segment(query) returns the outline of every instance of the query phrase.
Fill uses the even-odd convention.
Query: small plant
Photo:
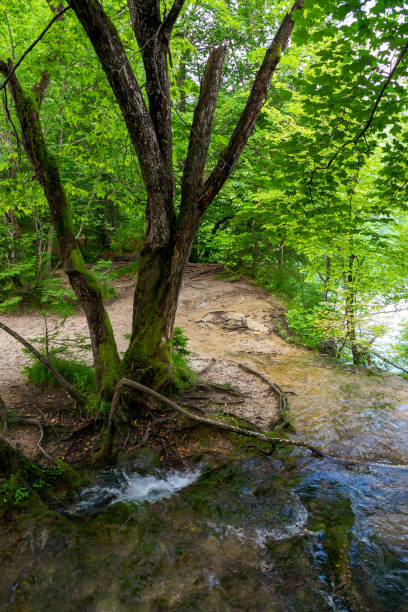
[[[48,359],[52,365],[63,377],[80,391],[84,393],[95,392],[96,387],[94,370],[84,362],[78,359],[73,358],[65,359],[58,356],[58,349],[51,349]],[[33,356],[33,363],[25,367],[23,371],[27,376],[28,380],[37,386],[41,387],[54,388],[58,386],[58,382],[50,370]]]
[[[187,347],[188,343],[188,339],[181,327],[175,327],[173,331],[172,341],[173,353],[172,357],[173,363],[173,378],[171,384],[172,390],[177,394],[181,394],[194,385],[196,378],[196,376],[190,366],[188,356],[192,353]]]
[[[99,260],[92,266],[91,270],[94,275],[98,281],[99,285],[101,289],[103,299],[108,300],[117,297],[118,293],[116,289],[112,285],[114,274],[112,270],[112,260]]]
[[[187,349],[188,342],[189,340],[185,333],[183,329],[179,327],[174,327],[173,331],[172,340],[173,351],[177,353],[178,355],[187,356],[191,354],[191,351]]]

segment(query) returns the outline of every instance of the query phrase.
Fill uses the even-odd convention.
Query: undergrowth
[[[55,349],[51,349],[49,360],[53,367],[69,382],[81,392],[85,394],[96,392],[95,376],[93,368],[89,366],[81,360],[73,358],[65,359],[56,355]],[[54,388],[60,385],[53,374],[45,365],[36,359],[23,369],[29,381],[39,387]]]
[[[196,375],[191,368],[189,361],[189,356],[191,352],[187,347],[188,343],[188,339],[181,327],[175,327],[173,331],[172,340],[173,354],[172,352],[173,368],[173,377],[171,383],[171,391],[179,395],[183,394],[188,389],[194,385],[196,381]]]

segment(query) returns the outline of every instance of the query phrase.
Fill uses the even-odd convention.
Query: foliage
[[[93,368],[89,366],[84,362],[71,356],[67,360],[57,356],[52,350],[48,358],[51,364],[63,377],[80,391],[87,394],[95,391],[95,374]],[[52,372],[41,362],[35,360],[32,364],[25,367],[23,371],[26,375],[28,380],[39,387],[53,388],[59,385]]]
[[[179,327],[173,327],[172,344],[173,350],[172,354],[173,376],[171,384],[173,392],[179,395],[186,391],[189,388],[193,386],[196,380],[196,376],[190,366],[188,356],[192,353],[187,347],[188,343],[188,339],[183,329]]]
[[[315,346],[330,335],[356,343],[366,341],[363,322],[371,309],[406,297],[408,161],[406,54],[397,67],[395,62],[404,47],[407,29],[408,6],[388,1],[305,1],[305,9],[297,15],[292,41],[286,50],[249,142],[235,170],[202,221],[192,251],[193,260],[226,263],[234,279],[245,273],[267,288],[284,295],[289,301],[288,320],[302,342]],[[42,108],[42,124],[49,149],[58,159],[67,195],[72,204],[75,229],[86,260],[100,283],[105,300],[115,297],[110,256],[139,255],[144,241],[146,191],[124,122],[102,68],[76,18],[70,10],[52,28],[18,68],[19,79],[30,89],[46,66],[51,79]],[[179,198],[191,122],[210,47],[226,43],[229,50],[216,112],[207,169],[218,159],[246,102],[254,74],[289,2],[223,2],[187,3],[172,40],[170,69],[176,194]],[[27,160],[21,154],[14,106],[9,99],[10,122],[6,114],[0,128],[3,145],[0,155],[0,312],[28,305],[67,314],[74,306],[73,294],[51,274],[59,259],[44,195]],[[31,0],[24,8],[14,0],[0,5],[7,18],[0,23],[0,56],[18,58],[51,18],[49,3]],[[119,32],[126,50],[132,50],[132,67],[140,83],[146,81],[140,53],[134,53],[134,38],[127,13],[118,0],[109,0],[103,5]],[[174,358],[188,355],[184,337],[176,329],[173,338]],[[391,82],[380,93],[395,64]]]
[[[173,351],[179,355],[183,356],[187,356],[191,354],[191,351],[187,349],[188,341],[189,340],[185,333],[183,329],[179,327],[174,327],[172,337],[172,341]]]
[[[100,288],[102,292],[102,296],[104,300],[108,300],[117,297],[118,293],[116,289],[112,285],[114,274],[112,268],[112,260],[105,260],[101,259],[96,262],[91,268],[92,272],[98,281]]]

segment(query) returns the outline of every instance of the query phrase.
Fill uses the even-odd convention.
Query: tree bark
[[[350,343],[353,359],[353,363],[356,365],[360,365],[362,356],[362,352],[359,347],[356,337],[356,330],[355,313],[356,309],[355,296],[355,290],[354,283],[355,285],[354,263],[356,258],[354,254],[350,254],[347,273],[346,297],[345,302],[345,313],[347,333],[346,338]]]
[[[14,72],[10,77],[8,83],[15,105],[16,113],[21,127],[23,145],[36,177],[43,189],[50,208],[51,219],[64,268],[73,289],[86,315],[91,339],[97,384],[101,397],[110,399],[119,375],[119,357],[109,318],[103,304],[102,295],[97,281],[87,269],[76,240],[73,225],[71,207],[64,190],[60,175],[57,161],[47,148],[40,123],[40,108],[48,82],[48,77],[45,72],[40,82],[35,85],[31,94],[25,94]],[[7,76],[13,68],[10,60],[7,64],[0,62],[0,72]]]

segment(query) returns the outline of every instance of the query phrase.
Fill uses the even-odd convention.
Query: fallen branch
[[[257,371],[242,363],[236,364],[243,370],[259,378],[269,386],[270,390],[274,392],[278,399],[278,409],[280,414],[280,418],[285,424],[289,424],[287,412],[288,412],[288,403],[286,395],[280,388],[278,385],[272,382],[263,374]]]
[[[273,445],[293,446],[310,450],[315,456],[328,459],[337,463],[348,466],[365,466],[369,465],[377,467],[387,468],[408,469],[408,464],[386,464],[382,463],[341,458],[326,454],[314,446],[298,440],[294,440],[290,438],[272,437],[264,433],[248,430],[222,422],[209,419],[190,413],[170,399],[151,389],[137,382],[124,378],[117,383],[115,390],[109,417],[109,431],[111,436],[113,436],[115,425],[115,415],[118,408],[121,389],[126,386],[146,394],[165,404],[183,416],[200,423],[249,437],[253,437]]]
[[[10,335],[21,344],[30,352],[46,367],[50,370],[59,383],[74,399],[80,403],[84,403],[84,397],[55,369],[48,359],[47,359],[31,344],[16,332],[0,321],[0,329],[1,329]]]
[[[376,357],[398,369],[402,371],[407,374],[408,374],[408,370],[405,368],[399,365],[387,357],[383,356],[367,346],[361,345],[363,344],[357,344],[356,342],[356,346],[363,352],[366,353],[370,353]],[[349,348],[351,348],[349,344],[347,342],[345,338],[342,347],[343,349],[345,345]]]
[[[408,370],[397,364],[388,358],[382,355],[371,349],[368,349],[368,352],[372,354],[378,358],[388,363],[397,369],[401,370],[402,371],[407,374],[408,374]]]

